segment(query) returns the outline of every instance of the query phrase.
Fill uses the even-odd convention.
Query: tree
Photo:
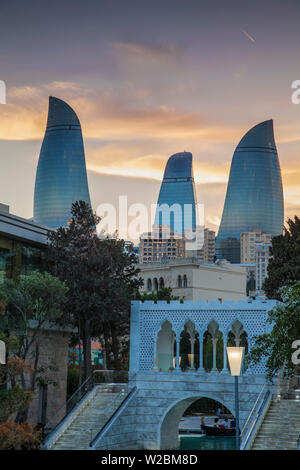
[[[268,275],[264,282],[263,288],[268,298],[282,300],[280,288],[294,281],[300,281],[300,220],[296,215],[294,219],[295,220],[289,219],[287,221],[288,228],[284,227],[284,234],[272,238],[272,245],[270,249],[271,258],[267,269]]]
[[[11,356],[8,360],[6,364],[1,366],[0,371],[0,423],[6,422],[14,413],[26,410],[33,398],[33,392],[24,390],[17,382],[18,378],[23,374],[31,374],[33,371],[31,366],[23,360],[16,356]],[[8,388],[7,385],[11,385]]]
[[[262,335],[257,336],[254,344],[248,356],[249,361],[256,364],[264,357],[266,358],[267,377],[271,379],[277,375],[279,371],[283,369],[284,376],[291,377],[295,370],[295,365],[292,358],[293,351],[292,346],[294,341],[299,340],[300,326],[300,282],[296,281],[292,285],[282,288],[279,293],[283,301],[283,303],[277,305],[273,310],[269,312],[268,321],[273,327],[270,333],[266,333]]]
[[[21,368],[19,373],[20,381],[23,390],[34,392],[37,381],[45,380],[46,373],[54,367],[50,360],[48,367],[39,367],[39,361],[42,329],[46,322],[55,322],[62,321],[63,315],[63,305],[67,289],[64,283],[48,273],[35,272],[27,276],[20,276],[18,280],[4,279],[0,286],[0,302],[2,306],[0,310],[0,329],[6,338],[6,343],[15,357],[31,364],[32,372],[29,376],[26,368]],[[20,422],[26,421],[28,412],[28,407],[19,411],[16,420]],[[11,381],[14,386],[14,378],[12,377]]]
[[[67,297],[66,311],[69,312],[69,318],[78,328],[78,344],[82,338],[84,362],[84,372],[87,379],[91,374],[91,337],[97,337],[103,334],[108,359],[112,351],[115,368],[118,368],[119,351],[118,344],[118,336],[128,322],[131,294],[141,283],[136,276],[138,272],[134,264],[136,259],[134,253],[126,251],[124,241],[105,237],[100,238],[97,234],[96,227],[100,220],[85,201],[77,201],[72,206],[72,217],[67,227],[61,227],[49,234],[49,244],[44,257],[45,265],[52,273],[65,281],[69,289]]]
[[[33,428],[28,422],[20,424],[13,421],[10,417],[18,412],[25,411],[28,407],[33,397],[33,392],[24,390],[18,383],[21,374],[31,374],[33,371],[30,365],[15,355],[10,355],[5,364],[0,367],[0,450],[23,449],[35,449],[39,448],[41,441],[41,433]],[[6,349],[10,354],[17,348],[17,339],[13,337],[8,337],[2,332],[0,332],[0,338],[6,342]]]
[[[8,421],[10,422],[0,423],[0,450],[38,450],[42,441],[41,431],[35,430],[31,424],[27,421],[21,424],[16,423],[13,421]]]

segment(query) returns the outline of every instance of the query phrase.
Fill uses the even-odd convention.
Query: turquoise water
[[[235,450],[235,437],[218,437],[212,436],[200,435],[198,436],[180,436],[180,449],[183,450]]]

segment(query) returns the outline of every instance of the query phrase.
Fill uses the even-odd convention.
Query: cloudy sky
[[[185,150],[193,153],[198,202],[205,204],[205,222],[208,227],[217,230],[222,211],[232,155],[240,139],[249,128],[261,121],[272,118],[283,178],[285,203],[285,218],[300,214],[300,106],[292,103],[292,82],[300,78],[300,0],[254,0],[250,2],[215,0],[205,1],[151,0],[92,0],[12,1],[0,0],[0,79],[5,81],[7,88],[7,104],[0,106],[0,202],[10,205],[11,212],[26,218],[32,217],[35,173],[47,117],[49,94],[65,100],[74,108],[82,124],[91,197],[94,210],[102,203],[117,203],[118,195],[127,195],[129,203],[143,203],[149,205],[156,202],[165,164],[171,154]]]

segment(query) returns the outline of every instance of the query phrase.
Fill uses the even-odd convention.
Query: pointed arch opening
[[[199,367],[199,335],[195,328],[194,323],[188,320],[185,324],[180,336],[180,367],[182,371],[196,371]]]
[[[162,325],[157,337],[156,346],[156,366],[159,371],[168,371],[173,370],[175,361],[174,356],[174,350],[176,345],[175,340],[176,335],[173,330],[170,322],[167,319]]]
[[[224,346],[223,337],[222,333],[219,328],[219,324],[213,319],[208,325],[207,329],[204,334],[203,343],[203,367],[206,372],[219,372],[223,369],[224,355]]]

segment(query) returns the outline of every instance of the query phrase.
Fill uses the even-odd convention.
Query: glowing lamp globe
[[[243,357],[244,351],[244,347],[227,347],[227,353],[230,370],[232,376],[240,376]]]

